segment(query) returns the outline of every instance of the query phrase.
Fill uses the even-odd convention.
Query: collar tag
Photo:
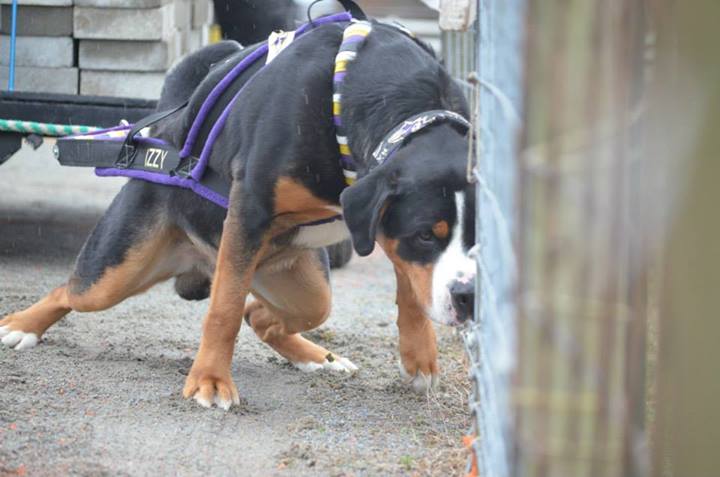
[[[265,64],[269,64],[276,56],[293,42],[295,35],[295,31],[291,31],[287,32],[279,30],[277,31],[273,31],[268,38],[268,50],[266,62]]]

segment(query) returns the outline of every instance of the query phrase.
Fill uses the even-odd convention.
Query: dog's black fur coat
[[[454,225],[453,191],[469,189],[465,179],[466,137],[451,124],[436,124],[412,136],[392,158],[371,172],[370,152],[393,127],[415,113],[433,109],[448,109],[467,116],[467,105],[461,92],[436,59],[426,49],[394,27],[375,23],[356,60],[350,65],[343,89],[343,119],[360,177],[354,186],[345,188],[332,118],[332,82],[334,61],[344,28],[338,24],[322,25],[305,34],[265,68],[262,59],[240,76],[227,95],[245,86],[213,148],[209,166],[233,183],[229,213],[241,217],[244,248],[257,250],[274,217],[274,188],[280,177],[291,177],[318,198],[333,204],[340,203],[357,252],[364,256],[372,251],[378,226],[387,237],[399,239],[398,254],[406,260],[421,263],[431,262],[447,244],[418,240],[419,234],[440,219]],[[78,259],[72,288],[81,292],[100,278],[104,270],[120,263],[131,245],[144,239],[155,223],[170,223],[217,250],[227,211],[188,190],[131,179],[114,201],[86,243]],[[230,41],[204,48],[184,60],[168,76],[158,107],[169,108],[191,96],[187,109],[155,127],[152,134],[181,146],[196,114],[212,87],[254,47],[243,50]],[[196,271],[178,278],[176,288],[181,296],[192,299],[206,298],[211,277]],[[472,230],[473,220],[465,220],[466,229]],[[471,207],[466,208],[468,219],[474,217]],[[388,206],[380,224],[382,205]],[[472,240],[470,232],[465,234],[466,243]]]

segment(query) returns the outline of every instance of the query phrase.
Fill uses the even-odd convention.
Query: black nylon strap
[[[128,133],[114,166],[120,168],[126,168],[133,164],[136,154],[136,149],[134,143],[135,136],[143,129],[173,114],[187,106],[188,100],[171,109],[154,113],[146,117],[135,123]]]
[[[355,1],[351,0],[337,0],[343,7],[347,11],[352,15],[352,17],[358,20],[367,20],[367,16],[361,8]]]
[[[346,11],[350,13],[353,19],[362,20],[367,20],[368,18],[364,11],[359,7],[355,1],[351,0],[337,0],[342,6]],[[322,2],[324,0],[313,0],[308,6],[306,11],[307,15],[308,23],[314,26],[313,19],[311,13],[313,8],[315,4]]]
[[[84,140],[62,139],[57,141],[53,151],[60,165],[68,166],[111,168],[116,167],[116,159],[122,151],[123,143],[119,141],[101,140]],[[137,159],[127,166],[126,169],[141,170],[171,175],[180,162],[179,153],[175,148],[169,145],[154,144],[145,142],[137,142],[134,146],[134,155]]]
[[[56,143],[53,149],[54,156],[59,163],[64,166],[85,167],[95,167],[108,168],[115,167],[116,161],[122,147],[122,143],[118,141],[103,141],[79,140],[60,138]]]

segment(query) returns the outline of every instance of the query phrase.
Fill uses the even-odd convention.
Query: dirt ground
[[[356,363],[361,371],[351,376],[326,372],[310,375],[297,370],[257,340],[249,327],[241,330],[233,362],[233,375],[243,402],[228,413],[216,408],[207,411],[179,394],[194,355],[207,302],[191,303],[177,298],[168,283],[105,312],[82,315],[74,313],[49,330],[38,347],[19,353],[0,346],[0,475],[400,475],[460,475],[466,462],[460,439],[467,428],[466,379],[460,338],[450,329],[439,330],[443,382],[438,392],[419,397],[403,387],[398,376],[397,330],[395,326],[394,277],[388,261],[379,252],[365,259],[354,258],[346,268],[333,273],[334,311],[324,326],[310,334],[310,338]],[[0,315],[26,307],[66,279],[83,240],[123,180],[95,178],[90,170],[60,168],[53,161],[48,143],[35,153],[25,151],[0,168]]]

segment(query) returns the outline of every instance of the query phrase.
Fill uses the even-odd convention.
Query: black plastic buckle
[[[120,154],[115,164],[116,167],[125,169],[130,167],[133,163],[137,152],[137,148],[132,144],[124,143],[121,150]]]
[[[192,156],[189,156],[184,159],[181,162],[170,174],[176,176],[183,178],[190,177],[191,173],[195,166],[199,161],[199,159]]]
[[[150,126],[178,111],[185,107],[188,103],[187,99],[186,101],[170,110],[158,112],[152,114],[142,119],[130,128],[125,139],[118,158],[115,163],[115,166],[121,168],[128,168],[132,166],[137,153],[137,149],[134,144],[135,136],[141,133],[142,129]]]

